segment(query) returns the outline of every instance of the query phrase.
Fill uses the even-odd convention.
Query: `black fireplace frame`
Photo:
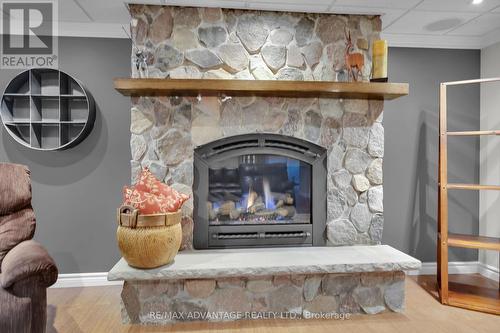
[[[304,140],[293,137],[276,134],[264,133],[256,133],[233,136],[214,141],[198,147],[194,151],[194,181],[193,186],[194,206],[193,217],[194,221],[193,244],[196,249],[250,247],[289,246],[326,246],[327,181],[327,150],[320,146]],[[311,223],[306,224],[260,225],[225,225],[209,226],[207,206],[208,195],[209,169],[214,162],[231,157],[243,155],[258,155],[261,154],[270,154],[298,159],[312,166],[311,198]]]

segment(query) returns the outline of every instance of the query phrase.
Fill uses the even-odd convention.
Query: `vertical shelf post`
[[[437,269],[439,293],[441,303],[448,304],[448,247],[447,243],[448,231],[448,207],[447,178],[447,88],[445,84],[441,83],[440,88],[439,124],[439,170],[438,181],[439,191],[438,228],[437,247],[438,251],[437,256]]]

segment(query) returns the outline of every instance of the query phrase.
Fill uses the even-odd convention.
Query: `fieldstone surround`
[[[230,321],[244,319],[313,319],[317,318],[338,319],[344,314],[377,314],[385,311],[404,312],[405,296],[405,273],[401,271],[392,272],[343,274],[287,275],[266,276],[257,278],[238,277],[210,279],[162,281],[125,281],[122,292],[122,323],[127,324],[162,325],[178,322],[199,320],[218,321]]]
[[[383,186],[382,171],[384,147],[384,131],[382,123],[383,101],[305,98],[219,97],[193,97],[132,98],[131,118],[132,182],[136,179],[141,167],[149,167],[156,176],[183,193],[192,194],[194,147],[224,137],[247,133],[276,133],[308,140],[328,149],[328,181],[327,236],[329,245],[380,244],[383,226]],[[131,5],[132,35],[135,44],[144,48],[149,57],[149,76],[161,78],[209,78],[263,80],[337,80],[345,76],[340,70],[344,63],[344,28],[349,30],[357,52],[365,54],[364,78],[368,78],[371,68],[371,42],[379,38],[381,23],[379,16],[314,14],[159,6]],[[184,205],[182,225],[184,235],[182,249],[192,249],[192,201]],[[133,65],[133,77],[140,77]]]

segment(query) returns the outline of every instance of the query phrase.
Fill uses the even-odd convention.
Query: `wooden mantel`
[[[251,95],[260,96],[301,97],[344,98],[359,99],[379,99],[391,100],[409,94],[409,87],[408,83],[358,83],[315,81],[289,81],[267,80],[235,80],[213,79],[150,79],[116,78],[114,82],[115,89],[125,96],[183,96],[212,95],[247,96]]]

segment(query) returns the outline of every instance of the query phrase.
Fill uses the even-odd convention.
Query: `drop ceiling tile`
[[[486,12],[500,5],[500,0],[483,0],[482,4],[476,5],[472,5],[472,0],[438,0],[440,1],[432,0],[425,0],[414,9],[418,10],[439,11],[449,11],[460,12],[479,13]]]
[[[168,5],[186,6],[199,7],[211,7],[232,8],[246,8],[244,1],[220,0],[167,0]]]
[[[350,6],[343,6],[333,5],[330,10],[330,12],[334,13],[343,14],[357,14],[376,15],[380,15],[384,13],[389,9],[385,8],[376,8],[374,7],[366,8]],[[401,8],[400,12],[404,13],[406,11],[402,9]]]
[[[392,23],[404,14],[407,11],[403,9],[375,8],[365,8],[346,6],[338,6],[334,5],[329,11],[333,13],[344,14],[351,14],[374,15],[381,15],[382,17],[383,28],[384,28]]]
[[[488,13],[476,18],[469,22],[447,33],[449,35],[474,36],[482,36],[500,27],[500,13],[494,14],[490,14]]]
[[[83,22],[91,22],[91,20],[75,1],[71,0],[65,0],[63,1],[58,1],[58,10],[59,14],[58,21]]]
[[[115,2],[116,2],[128,4],[142,4],[157,5],[161,5],[163,0],[129,0],[131,1],[123,0],[110,0],[108,1]],[[85,2],[89,0],[84,0]],[[163,1],[164,3],[166,0]]]
[[[281,4],[297,6],[306,6],[310,4],[316,5],[320,5],[329,6],[332,2],[332,0],[252,0],[247,2],[250,7],[254,4],[267,4],[265,3]]]
[[[96,22],[109,23],[119,23],[124,24],[128,23],[130,17],[123,0],[79,0],[86,10]],[[245,2],[241,1],[221,0],[168,0],[167,5],[206,7],[240,8],[245,8]],[[144,3],[148,4],[161,5],[163,1],[157,0],[153,1],[133,1],[133,3]]]
[[[120,23],[125,24],[129,22],[130,16],[126,7],[123,0],[77,0],[88,14],[89,14],[93,21],[97,22],[108,23]],[[150,1],[147,3],[155,3]]]
[[[383,31],[387,33],[410,34],[422,34],[441,35],[460,25],[472,19],[478,15],[473,13],[453,12],[441,12],[419,11],[410,11]],[[445,25],[448,27],[437,30],[433,26]],[[454,23],[449,25],[448,22]]]
[[[263,2],[259,3],[255,2],[247,2],[247,8],[251,9],[266,10],[284,11],[301,12],[314,12],[316,13],[327,12],[329,5],[325,4],[318,4],[313,2],[318,1],[316,0],[311,3],[289,3]]]
[[[418,4],[422,0],[338,0],[334,2],[334,6],[348,6],[361,7],[370,8],[368,7],[382,8],[405,9],[409,9],[413,7]]]

